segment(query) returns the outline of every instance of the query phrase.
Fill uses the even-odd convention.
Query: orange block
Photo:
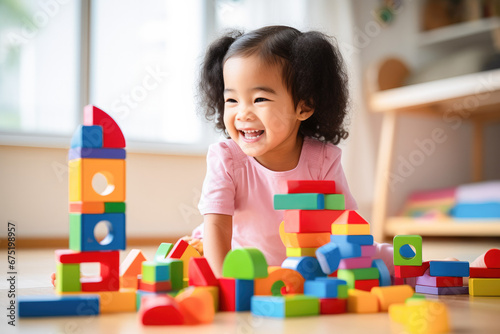
[[[408,285],[397,285],[393,286],[375,287],[371,289],[371,293],[377,297],[381,312],[382,311],[388,311],[390,305],[400,303],[404,303],[406,299],[411,297],[414,293],[414,289]]]
[[[120,279],[120,288],[126,289],[130,289],[137,290],[139,286],[139,280],[137,276],[136,277],[132,276],[121,276]]]
[[[142,273],[142,262],[147,261],[146,257],[144,255],[141,250],[137,249],[132,249],[127,255],[126,257],[120,265],[120,276],[131,277],[136,277]]]
[[[97,214],[104,213],[105,211],[105,207],[104,202],[70,202],[69,205],[69,212],[72,213],[90,213]]]
[[[185,289],[175,297],[180,310],[184,317],[184,323],[190,325],[212,323],[215,315],[214,302],[213,298],[210,292],[201,289],[197,289],[194,287],[190,287]]]
[[[282,282],[281,286],[284,286],[286,294],[302,294],[305,280],[301,274],[294,270],[285,268],[282,268],[278,266],[268,266],[268,277],[264,278],[255,279],[254,284],[254,295],[272,295],[276,293],[273,293],[277,283]]]
[[[325,244],[330,242],[330,233],[289,233],[285,232],[284,222],[281,222],[279,229],[280,237],[285,247],[290,248],[317,248],[322,246]]]
[[[74,159],[69,161],[69,198],[70,202],[97,202],[101,201],[114,202],[125,202],[125,160],[117,159],[83,159]],[[103,175],[107,182],[106,187],[98,192],[93,188],[93,177],[99,174]]]
[[[378,301],[377,297],[369,292],[361,290],[353,289],[348,289],[348,297],[347,306],[348,312],[357,313],[375,313],[379,311]]]

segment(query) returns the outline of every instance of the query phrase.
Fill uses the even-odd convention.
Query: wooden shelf
[[[418,234],[424,236],[500,236],[500,220],[478,220],[455,220],[451,218],[441,219],[419,219],[408,217],[389,217],[386,224],[385,231],[388,235],[409,234]]]

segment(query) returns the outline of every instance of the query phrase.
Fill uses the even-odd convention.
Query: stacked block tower
[[[482,268],[470,267],[469,294],[473,296],[500,296],[500,249],[491,249],[485,253],[483,260],[486,268]]]

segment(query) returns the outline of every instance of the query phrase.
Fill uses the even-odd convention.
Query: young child
[[[224,257],[231,248],[244,247],[256,247],[263,252],[269,265],[279,266],[287,256],[279,235],[279,226],[283,218],[283,211],[273,210],[273,194],[284,193],[287,180],[335,180],[336,192],[344,194],[346,210],[356,210],[357,205],[349,190],[341,164],[341,151],[336,145],[348,136],[345,124],[349,97],[346,71],[339,51],[328,37],[316,31],[302,33],[294,28],[283,26],[269,26],[244,34],[232,32],[212,43],[207,52],[202,68],[200,87],[205,116],[230,139],[210,146],[207,158],[207,172],[199,205],[200,212],[204,215],[203,234],[198,227],[192,237],[203,240],[203,251],[216,275],[220,275]],[[385,244],[378,246],[378,254],[392,269],[392,246]]]

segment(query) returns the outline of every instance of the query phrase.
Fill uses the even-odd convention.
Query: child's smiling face
[[[224,112],[224,124],[231,138],[238,144],[245,154],[254,157],[262,164],[272,170],[275,164],[284,165],[279,161],[284,159],[295,160],[295,166],[300,154],[301,143],[298,139],[298,132],[301,121],[307,119],[313,112],[301,102],[295,108],[292,96],[283,82],[280,66],[267,64],[257,54],[245,57],[237,56],[229,58],[225,63],[223,68],[225,105]]]

